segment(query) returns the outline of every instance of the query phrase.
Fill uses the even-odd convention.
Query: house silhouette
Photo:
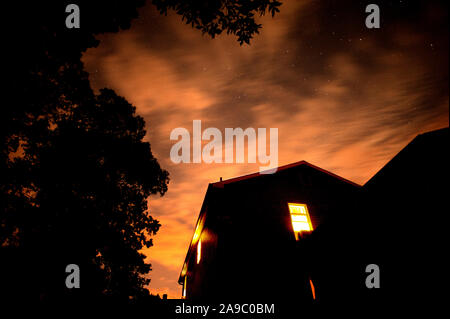
[[[194,300],[234,300],[283,301],[293,307],[309,305],[371,306],[398,305],[403,301],[416,300],[431,287],[433,271],[444,252],[438,250],[439,234],[434,227],[436,215],[448,212],[448,204],[445,198],[448,191],[448,127],[418,136],[363,186],[359,185],[304,161],[280,167],[276,173],[270,175],[257,173],[209,184],[179,279],[182,289],[183,298]],[[366,285],[366,266],[374,263],[380,267],[381,289],[369,289]]]

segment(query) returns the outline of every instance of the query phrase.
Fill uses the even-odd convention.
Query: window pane
[[[300,206],[301,215],[302,214],[306,215],[307,213],[304,205]]]
[[[307,217],[306,215],[296,215],[292,214],[291,217],[293,222],[306,222],[306,223],[308,222]]]
[[[306,210],[305,210],[303,205],[295,204],[289,204],[289,209],[291,214],[306,214]]]
[[[301,231],[310,231],[311,229],[309,225],[309,223],[305,222],[298,222],[294,221],[292,222],[294,231],[298,232]]]

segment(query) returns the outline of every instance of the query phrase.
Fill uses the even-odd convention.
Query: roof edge
[[[280,171],[303,165],[306,165],[312,168],[327,174],[333,177],[357,187],[362,187],[362,185],[356,183],[340,176],[329,171],[312,164],[306,161],[300,161],[285,165],[278,167],[274,174]],[[232,178],[226,180],[213,183],[209,183],[214,187],[222,188],[224,185],[233,183],[254,178],[261,176],[266,176],[271,174],[263,174],[259,172],[255,173],[252,173]]]

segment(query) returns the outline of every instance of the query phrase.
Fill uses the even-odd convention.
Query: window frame
[[[308,205],[304,203],[292,201],[288,201],[287,204],[291,225],[292,229],[294,232],[296,240],[297,240],[301,237],[302,233],[311,233],[314,229],[314,228],[312,224],[311,217],[308,209]],[[294,223],[302,223],[307,224],[309,228],[308,230],[304,229],[303,229],[296,231],[295,228]],[[292,213],[292,208],[290,208],[294,206],[299,206],[304,208],[305,214],[299,213]],[[304,221],[294,220],[293,216],[304,216],[306,217],[306,221]]]

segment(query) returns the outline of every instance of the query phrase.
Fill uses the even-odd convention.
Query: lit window
[[[305,204],[292,203],[288,203],[289,210],[290,212],[293,229],[295,233],[296,237],[297,240],[298,238],[298,234],[304,231],[312,231],[313,229],[307,207]]]
[[[197,247],[197,263],[198,265],[201,259],[201,243],[202,245],[201,238],[198,242]]]

